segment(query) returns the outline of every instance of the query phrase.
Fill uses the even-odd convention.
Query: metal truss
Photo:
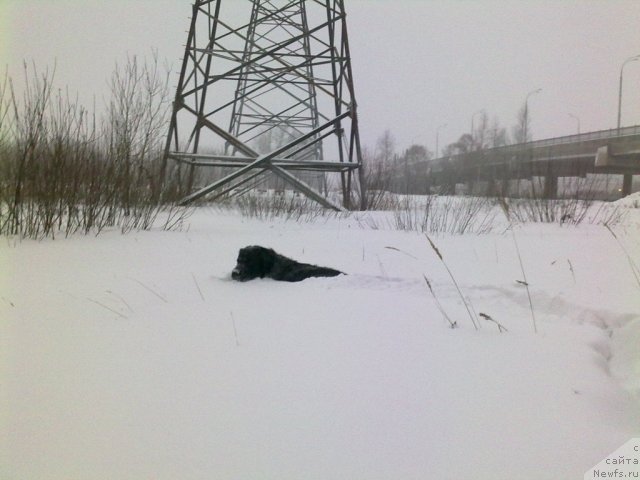
[[[350,208],[352,186],[356,185],[355,174],[363,174],[354,89],[343,0],[195,0],[166,144],[165,157],[190,166],[192,180],[195,168],[214,167],[220,178],[207,185],[189,185],[189,193],[180,203],[187,204],[204,197],[213,199],[231,192],[243,192],[273,176],[328,208],[339,210]],[[326,176],[332,174],[339,179],[342,196],[342,207],[327,199]],[[360,192],[361,208],[365,208],[364,195]]]

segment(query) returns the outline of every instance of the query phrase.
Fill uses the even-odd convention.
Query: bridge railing
[[[508,145],[511,147],[526,147],[531,148],[551,146],[570,143],[579,143],[587,141],[597,140],[611,138],[615,138],[640,134],[640,125],[611,129],[559,137],[534,141],[512,145]]]
[[[486,155],[509,152],[560,145],[564,144],[579,143],[596,140],[629,136],[640,135],[640,124],[635,126],[625,127],[591,132],[539,140],[523,143],[500,146],[481,150]],[[432,162],[448,158],[452,159],[465,157],[476,152],[469,152],[469,153],[437,158],[430,161]]]

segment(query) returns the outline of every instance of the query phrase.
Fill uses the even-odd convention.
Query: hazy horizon
[[[529,105],[534,139],[576,134],[579,120],[582,132],[616,127],[620,67],[627,58],[640,54],[640,34],[637,27],[640,5],[636,0],[602,1],[492,1],[350,0],[346,3],[354,77],[363,144],[374,149],[377,138],[387,129],[394,135],[398,151],[416,142],[434,150],[437,126],[447,124],[440,132],[440,147],[455,141],[470,130],[472,116],[483,109],[510,131],[528,92],[541,88],[541,93],[531,96]],[[124,63],[128,55],[149,55],[154,48],[162,61],[172,66],[171,87],[176,88],[179,61],[183,54],[191,8],[191,1],[151,0],[101,2],[96,0],[0,0],[0,18],[5,30],[0,51],[0,69],[7,67],[18,89],[23,77],[22,64],[33,62],[39,70],[56,67],[56,85],[78,93],[81,103],[91,107],[94,97],[99,107],[108,93],[107,82],[117,62]],[[640,61],[628,63],[624,70],[622,125],[640,124]]]

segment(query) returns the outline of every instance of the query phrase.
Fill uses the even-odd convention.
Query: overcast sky
[[[447,124],[440,132],[441,147],[470,130],[472,115],[483,108],[508,128],[516,122],[516,114],[528,93],[541,87],[543,91],[530,97],[533,136],[537,139],[576,133],[578,116],[582,132],[611,128],[616,126],[620,67],[624,60],[640,53],[640,0],[569,1],[509,0],[346,0],[353,68],[363,144],[373,148],[378,137],[388,128],[395,136],[399,150],[415,142],[434,150],[437,126]],[[90,106],[95,95],[99,104],[106,95],[108,79],[117,61],[123,62],[128,54],[148,55],[153,48],[174,68],[173,87],[177,81],[177,68],[183,52],[191,6],[191,0],[0,0],[0,69],[6,67],[19,85],[22,61],[34,62],[40,69],[57,64],[56,83],[78,92],[83,103]],[[622,125],[640,124],[640,61],[628,63],[624,71]],[[224,0],[230,4],[249,0]]]

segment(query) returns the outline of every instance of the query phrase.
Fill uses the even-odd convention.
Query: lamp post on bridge
[[[621,110],[622,96],[623,74],[624,68],[629,62],[640,60],[640,54],[630,57],[623,62],[620,70],[619,83],[618,109],[617,122],[617,129],[619,130],[621,127]]]
[[[628,58],[623,62],[620,69],[619,84],[618,106],[618,110],[617,123],[618,134],[620,133],[621,125],[621,112],[622,96],[623,74],[624,68],[627,64],[631,62],[640,60],[640,54]],[[632,174],[623,174],[622,197],[628,196],[631,192],[633,178]]]
[[[529,97],[542,91],[542,87],[532,91],[527,94],[525,101],[524,121],[523,132],[523,143],[527,143],[527,132],[529,119],[528,118],[528,103]]]

